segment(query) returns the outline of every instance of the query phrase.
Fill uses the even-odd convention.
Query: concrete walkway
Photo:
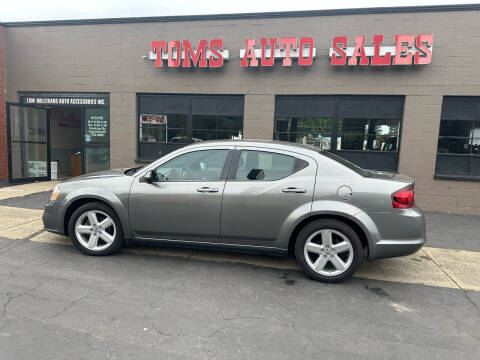
[[[33,194],[52,190],[59,181],[44,181],[40,182],[36,182],[25,184],[4,187],[0,188],[0,200],[5,199]]]

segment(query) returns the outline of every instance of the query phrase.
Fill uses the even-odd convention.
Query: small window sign
[[[154,114],[140,114],[140,124],[143,125],[163,125],[167,124],[167,117],[166,115]]]

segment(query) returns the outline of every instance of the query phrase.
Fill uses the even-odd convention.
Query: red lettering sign
[[[431,62],[432,52],[431,48],[433,43],[433,34],[420,34],[416,40],[416,47],[419,51],[416,52],[414,58],[414,64],[419,65],[424,64],[428,64]],[[424,54],[422,56],[420,52]]]
[[[371,60],[371,65],[374,66],[379,66],[390,65],[391,59],[391,54],[390,52],[386,52],[384,56],[380,56],[381,45],[383,41],[384,36],[381,34],[376,34],[378,35],[374,35],[373,39],[374,47],[374,54]]]
[[[149,58],[154,60],[154,67],[163,67],[164,60],[167,60],[167,66],[176,68],[181,67],[186,67],[215,68],[223,66],[224,60],[229,58],[229,52],[223,49],[223,39],[212,39],[209,44],[207,40],[201,39],[198,44],[196,50],[194,50],[189,40],[157,41],[152,41],[151,45]]]
[[[336,36],[338,37],[334,37],[332,46],[335,53],[331,56],[331,65],[345,65],[347,60],[347,55],[343,48],[347,48],[348,37],[344,36]]]
[[[251,38],[245,39],[245,49],[240,49],[240,55],[241,59],[240,64],[243,67],[256,67],[259,65],[258,58],[260,58],[260,66],[270,67],[274,65],[275,59],[282,59],[282,65],[288,67],[292,66],[292,59],[297,59],[299,66],[309,66],[313,64],[313,59],[316,55],[316,50],[314,47],[314,41],[312,37],[301,37],[298,43],[297,37],[280,37],[279,39],[275,38],[260,38],[260,49],[255,49],[255,39]]]
[[[390,44],[384,38],[384,34],[374,34],[372,43],[364,36],[355,36],[354,43],[349,46],[347,36],[337,36],[333,38],[329,53],[331,66],[381,66],[422,65],[431,63],[432,59],[433,39],[433,34],[420,34],[416,36],[412,34],[397,34]],[[260,38],[256,49],[256,38],[245,38],[245,48],[240,50],[240,67],[271,67],[275,65],[275,59],[282,59],[282,66],[291,67],[295,59],[299,66],[311,66],[316,55],[316,49],[314,45],[314,37],[300,37]],[[164,67],[164,60],[166,60],[166,66],[175,68],[184,67],[214,68],[223,67],[225,60],[229,60],[229,51],[224,48],[224,43],[222,39],[215,39],[209,40],[201,39],[194,49],[190,40],[151,41],[150,55],[143,57],[154,60],[154,67]]]
[[[246,38],[248,39],[245,39],[245,45],[246,47],[244,55],[240,63],[242,67],[257,67],[258,63],[257,59],[255,55],[255,49],[254,47],[255,43],[255,39],[250,38]]]
[[[432,58],[433,34],[421,34],[416,37],[410,34],[397,34],[395,37],[395,44],[392,46],[382,46],[384,39],[384,34],[377,34],[373,36],[373,46],[366,44],[365,36],[355,36],[355,47],[348,47],[348,38],[345,36],[340,36],[334,37],[330,51],[331,65],[336,66],[347,65],[351,66],[364,65],[378,66],[399,65],[414,65],[429,64]]]
[[[186,40],[183,40],[183,45],[184,57],[182,63],[182,67],[191,67],[190,57],[192,60],[194,68],[198,65],[196,64],[199,63],[199,67],[203,68],[207,67],[206,50],[207,44],[207,40],[200,40],[197,48],[196,52],[192,49],[190,41]]]

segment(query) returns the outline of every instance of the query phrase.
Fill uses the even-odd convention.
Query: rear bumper
[[[379,213],[372,213],[364,214],[364,216],[368,216],[374,225],[370,232],[369,251],[368,258],[371,260],[409,255],[416,252],[423,247],[426,242],[426,235],[425,220],[423,212],[417,208],[399,209],[391,212]]]
[[[45,230],[62,235],[65,235],[63,220],[63,207],[59,201],[49,201],[45,206],[42,218]]]
[[[369,251],[369,258],[370,260],[403,256],[412,254],[416,252],[423,247],[425,243],[425,239],[417,239],[415,240],[382,240],[375,244],[373,251]]]

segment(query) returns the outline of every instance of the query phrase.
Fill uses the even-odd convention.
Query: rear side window
[[[291,156],[277,153],[259,151],[241,150],[236,173],[235,180],[244,181],[272,181],[282,179],[308,166],[308,162]]]

